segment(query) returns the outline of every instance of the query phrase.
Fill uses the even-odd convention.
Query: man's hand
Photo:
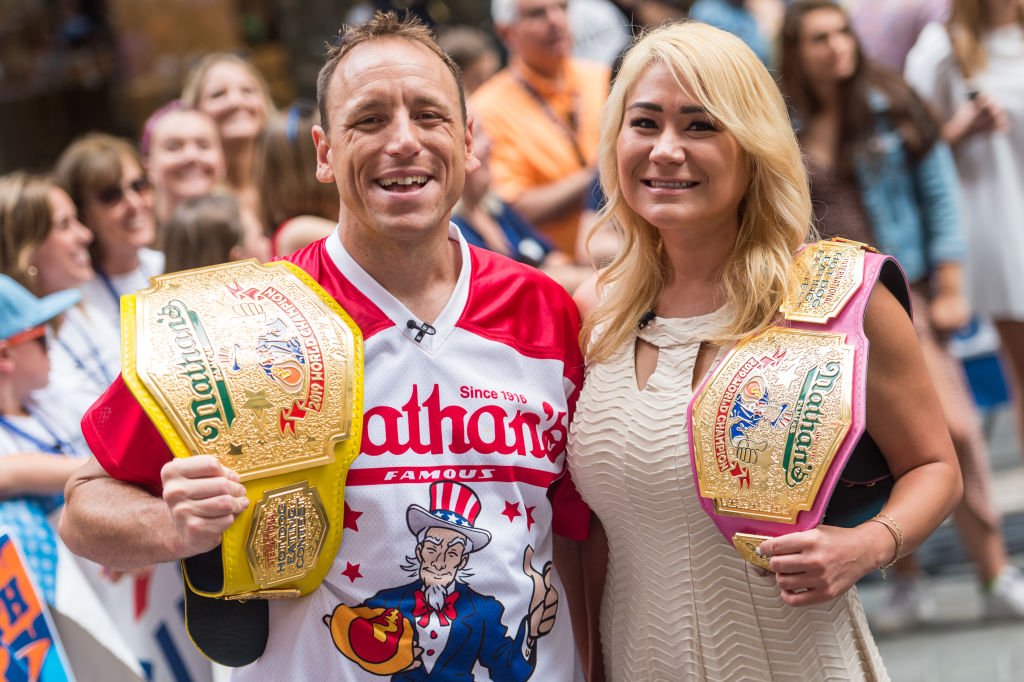
[[[208,455],[172,459],[162,468],[163,498],[169,509],[179,537],[180,547],[179,555],[183,557],[193,556],[213,549],[220,544],[222,534],[248,506],[248,497],[237,473],[221,464],[217,458]]]
[[[528,646],[532,647],[536,639],[547,634],[552,628],[555,622],[558,603],[558,592],[551,584],[553,569],[552,561],[546,562],[542,572],[536,571],[532,564],[534,552],[532,546],[527,546],[524,552],[523,571],[533,582],[533,590],[528,617],[529,632],[528,637]]]

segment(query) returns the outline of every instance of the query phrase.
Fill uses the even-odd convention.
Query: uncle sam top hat
[[[474,527],[475,521],[481,510],[481,506],[478,497],[468,486],[453,481],[439,481],[431,484],[430,489],[431,507],[429,511],[415,504],[409,506],[407,513],[407,524],[412,533],[417,536],[424,528],[441,527],[455,530],[469,537],[473,545],[473,551],[480,550],[490,542],[492,536],[488,531]]]

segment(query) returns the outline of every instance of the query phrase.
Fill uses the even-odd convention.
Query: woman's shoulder
[[[591,275],[578,286],[573,295],[573,299],[582,318],[586,317],[593,312],[599,303],[601,298],[602,289],[599,279],[599,273],[596,272]]]
[[[908,54],[905,67],[905,73],[909,76],[920,70],[940,68],[952,63],[953,57],[952,45],[948,30],[944,24],[934,22],[925,26],[914,45]]]

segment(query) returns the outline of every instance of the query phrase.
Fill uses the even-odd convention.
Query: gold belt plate
[[[321,465],[334,460],[334,444],[350,436],[352,416],[355,346],[354,334],[327,305],[288,268],[252,260],[168,274],[154,278],[151,287],[135,294],[135,372],[173,425],[189,454],[214,454],[245,481]]]
[[[828,240],[810,245],[801,252],[794,263],[795,274],[801,286],[782,304],[781,311],[787,320],[824,324],[838,315],[861,286],[863,279],[865,249],[871,248],[866,245],[848,240]]]
[[[812,508],[823,480],[852,423],[853,368],[854,348],[846,344],[844,335],[774,327],[734,347],[694,402],[692,418],[696,472],[702,496],[713,499],[717,513],[774,522],[795,523],[799,512]]]
[[[302,578],[316,562],[326,537],[328,520],[317,491],[304,481],[293,485],[267,492],[256,505],[246,547],[249,562],[257,583],[265,588]]]

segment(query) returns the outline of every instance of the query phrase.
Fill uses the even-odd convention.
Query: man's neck
[[[447,239],[447,232],[415,241],[401,242],[385,239],[376,239],[363,228],[346,228],[342,226],[339,236],[346,251],[371,277],[422,321],[432,322],[440,315],[454,290],[462,265],[458,242]]]
[[[522,77],[529,81],[542,81],[560,89],[565,85],[565,78],[567,59],[561,59],[553,62],[535,63],[530,64],[520,57],[513,60],[512,67]]]

